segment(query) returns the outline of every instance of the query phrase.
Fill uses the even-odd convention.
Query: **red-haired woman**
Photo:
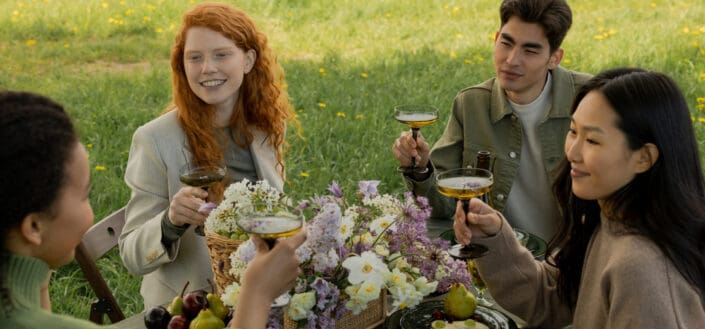
[[[132,273],[143,276],[141,291],[146,307],[164,304],[173,298],[188,280],[194,290],[208,287],[206,279],[213,277],[208,250],[203,236],[193,230],[204,224],[208,211],[198,210],[205,202],[221,200],[225,184],[243,179],[268,181],[270,185],[282,190],[285,175],[282,157],[287,120],[293,118],[293,112],[286,92],[283,71],[267,44],[267,37],[257,30],[252,20],[242,11],[225,4],[199,4],[185,13],[171,53],[173,84],[173,103],[163,115],[138,128],[133,138],[124,179],[132,191],[126,212],[126,223],[120,239],[120,252],[123,262]],[[228,180],[205,191],[199,188],[184,186],[179,180],[179,171],[185,164],[210,165],[226,164]]]

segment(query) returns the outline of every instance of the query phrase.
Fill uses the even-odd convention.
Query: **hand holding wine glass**
[[[493,176],[491,172],[485,169],[473,168],[459,168],[441,172],[436,177],[436,183],[439,193],[460,200],[459,204],[462,208],[462,213],[465,214],[470,211],[470,203],[473,199],[489,192],[493,183]],[[449,251],[450,256],[460,259],[471,259],[483,256],[488,251],[486,247],[482,245],[471,243],[466,243],[453,246]],[[456,214],[456,219],[454,223],[454,227],[457,239],[458,233],[455,227],[460,225]],[[468,238],[465,242],[470,242]],[[466,225],[463,221],[462,225]]]
[[[408,125],[412,131],[412,137],[415,142],[421,127],[435,123],[438,119],[438,111],[435,107],[427,105],[399,105],[394,107],[394,118],[398,121]],[[406,168],[399,168],[405,171],[412,171],[416,170],[416,159],[411,156],[411,164]]]
[[[210,185],[222,181],[226,173],[225,167],[221,165],[214,165],[194,166],[188,163],[180,169],[179,178],[182,183],[188,186],[197,187],[207,192]],[[200,203],[196,213],[206,213],[216,206],[212,203]],[[205,235],[202,224],[195,228],[195,233],[199,235]],[[198,198],[195,194],[194,197]],[[193,207],[189,208],[193,210]]]
[[[501,228],[502,223],[501,219],[494,209],[479,199],[470,199],[466,211],[462,201],[458,201],[455,214],[453,227],[456,240],[462,244],[469,244],[473,237],[481,238],[496,235]]]

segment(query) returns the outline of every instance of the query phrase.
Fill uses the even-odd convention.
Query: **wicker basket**
[[[386,313],[386,291],[383,291],[378,299],[369,302],[367,308],[360,313],[356,315],[349,311],[344,314],[342,318],[336,321],[335,328],[338,329],[371,329],[376,327],[385,321]],[[283,327],[285,329],[299,329],[298,322],[292,319],[285,313]]]
[[[208,247],[216,286],[218,293],[222,293],[227,286],[234,282],[238,282],[238,278],[230,274],[229,271],[231,267],[230,260],[230,254],[237,249],[239,245],[244,241],[240,240],[233,240],[211,232],[206,231],[206,242]]]

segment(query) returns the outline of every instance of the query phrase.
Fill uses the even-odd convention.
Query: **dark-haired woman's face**
[[[50,212],[53,217],[42,219],[41,242],[34,257],[43,259],[52,268],[56,268],[71,261],[74,257],[74,251],[85,233],[93,223],[94,216],[89,200],[90,180],[88,158],[86,151],[79,142],[74,148],[65,168],[65,181]]]
[[[588,200],[603,200],[633,180],[637,173],[644,171],[643,154],[641,150],[629,150],[624,132],[617,127],[618,116],[604,95],[597,91],[591,91],[583,98],[572,117],[570,128],[565,141],[565,153],[571,166],[571,176],[573,193],[580,198]]]

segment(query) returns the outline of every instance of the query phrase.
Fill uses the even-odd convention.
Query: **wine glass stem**
[[[275,239],[263,239],[267,244],[269,248],[269,250],[273,250],[272,249],[274,246],[277,240]]]
[[[412,137],[416,143],[416,141],[418,136],[419,128],[412,128]],[[414,157],[411,157],[411,168],[413,171],[416,167],[416,162]]]
[[[468,199],[463,199],[462,201],[461,199],[463,209],[466,215],[469,211],[469,206],[470,200]]]

